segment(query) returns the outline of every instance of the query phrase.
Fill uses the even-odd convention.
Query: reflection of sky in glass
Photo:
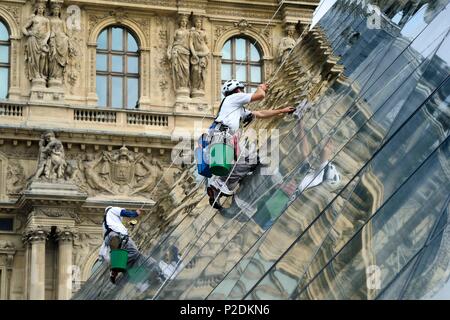
[[[450,281],[446,281],[448,282],[437,292],[438,293],[432,296],[434,297],[431,297],[431,300],[450,300]]]
[[[333,5],[337,0],[321,0],[319,5],[314,13],[311,26],[312,28],[320,19]]]
[[[417,38],[413,42],[411,46],[419,52],[424,52],[425,56],[429,50],[429,46],[433,47],[437,43],[441,42],[444,37],[445,37],[450,26],[450,9],[448,5],[427,27],[427,23],[424,20],[427,9],[425,5],[405,26],[402,30],[402,35],[410,39],[416,37],[419,31],[423,30]]]

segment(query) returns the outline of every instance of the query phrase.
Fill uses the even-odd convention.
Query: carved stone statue
[[[47,77],[47,56],[49,51],[48,42],[50,35],[50,26],[49,19],[44,16],[46,7],[45,2],[37,2],[35,12],[28,20],[22,29],[23,34],[27,37],[25,48],[25,54],[26,68],[29,80],[32,80],[34,84],[45,86],[45,81]]]
[[[68,58],[69,48],[69,39],[66,28],[66,23],[61,18],[61,3],[51,3],[51,10],[52,14],[49,19],[50,23],[51,32],[49,40],[49,58],[48,65],[49,87],[56,86],[61,86],[64,78],[64,74]]]
[[[283,38],[282,39],[279,46],[278,51],[278,62],[281,63],[286,59],[289,54],[290,51],[295,47],[296,41],[294,38],[295,30],[295,26],[293,25],[287,25],[286,28],[286,32],[287,36]]]
[[[195,27],[191,29],[190,34],[190,49],[192,55],[190,59],[191,65],[191,83],[192,95],[193,97],[204,96],[205,85],[206,75],[206,70],[208,65],[209,51],[207,39],[206,32],[202,29],[203,25],[202,17],[198,16],[194,18],[194,25]]]
[[[188,15],[181,15],[179,22],[179,29],[176,30],[172,44],[170,44],[167,52],[168,58],[171,63],[173,83],[177,96],[189,96],[190,65],[190,61],[189,30],[187,29],[188,21]]]
[[[37,179],[44,177],[47,179],[62,179],[66,177],[66,172],[67,164],[65,160],[65,155],[63,146],[60,140],[56,139],[53,132],[48,132],[43,135],[39,144],[40,149],[39,150],[38,168],[34,178]]]

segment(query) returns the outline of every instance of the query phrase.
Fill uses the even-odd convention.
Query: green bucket
[[[233,146],[226,144],[221,143],[218,143],[210,145],[210,170],[213,175],[220,176],[227,176],[230,172],[232,168],[234,159],[234,150]]]
[[[111,270],[120,272],[124,272],[125,271],[127,267],[128,257],[128,252],[127,250],[119,249],[112,249],[110,253],[111,263]]]

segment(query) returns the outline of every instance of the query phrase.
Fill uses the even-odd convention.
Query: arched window
[[[133,108],[137,107],[139,96],[139,60],[138,45],[134,36],[127,30],[121,27],[114,26],[103,30],[100,34],[97,40],[96,71],[96,87],[98,98],[98,105],[103,107],[122,108]]]
[[[9,85],[10,56],[10,47],[9,32],[5,24],[0,20],[0,99],[4,99],[7,98]]]
[[[262,64],[260,50],[253,44],[254,42],[247,38],[239,37],[233,37],[224,44],[222,51],[222,57],[221,74],[222,84],[229,79],[236,79],[245,83],[247,92],[254,92],[259,84],[263,81],[262,72]]]

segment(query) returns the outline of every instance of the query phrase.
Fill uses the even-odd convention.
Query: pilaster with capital
[[[73,230],[68,229],[65,229],[57,231],[56,236],[56,240],[58,243],[58,285],[57,296],[58,300],[67,300],[71,298],[72,290],[72,264],[73,242],[75,235]]]
[[[44,228],[37,228],[35,229],[27,230],[24,235],[24,240],[29,243],[31,247],[30,262],[29,268],[30,272],[29,279],[29,300],[45,300],[45,244],[49,234],[49,231]]]

